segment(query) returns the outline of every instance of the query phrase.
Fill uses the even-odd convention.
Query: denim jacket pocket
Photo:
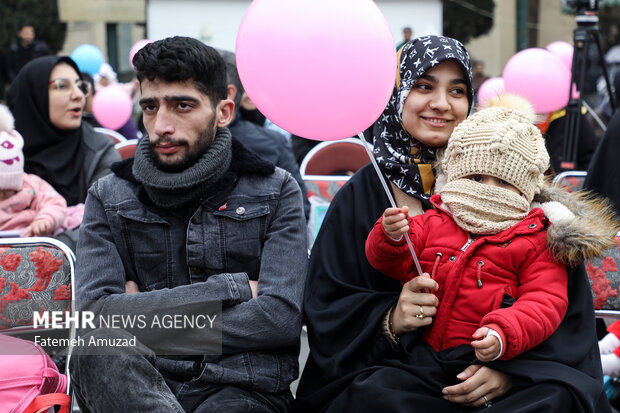
[[[218,225],[220,242],[224,252],[223,263],[226,272],[246,272],[250,280],[258,280],[260,265],[260,259],[270,210],[269,206],[263,203],[245,203],[241,200],[229,200],[226,210],[217,210],[213,212]]]
[[[172,287],[168,283],[168,266],[169,259],[166,247],[169,236],[168,232],[169,225],[167,221],[147,210],[136,208],[132,209],[119,209],[120,223],[132,263],[134,272],[141,291],[147,291]]]

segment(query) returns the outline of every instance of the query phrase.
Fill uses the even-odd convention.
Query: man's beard
[[[173,173],[182,171],[194,165],[204,154],[214,140],[216,135],[215,124],[215,116],[212,116],[211,120],[207,126],[198,136],[195,142],[193,150],[189,148],[189,143],[186,141],[175,142],[175,144],[186,147],[187,149],[183,157],[173,162],[167,162],[162,160],[159,155],[154,149],[156,144],[165,142],[170,140],[165,138],[150,143],[149,145],[152,152],[154,165],[160,170]]]

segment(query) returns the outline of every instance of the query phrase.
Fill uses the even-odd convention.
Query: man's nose
[[[169,113],[165,109],[161,108],[157,111],[154,127],[154,131],[156,136],[162,136],[169,135],[174,133],[174,125],[173,120]]]

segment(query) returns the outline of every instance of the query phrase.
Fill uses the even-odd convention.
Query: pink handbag
[[[0,412],[21,413],[46,413],[50,407],[61,405],[60,413],[69,413],[70,397],[64,393],[67,385],[67,377],[59,372],[56,366],[44,350],[33,342],[6,335],[0,335]]]

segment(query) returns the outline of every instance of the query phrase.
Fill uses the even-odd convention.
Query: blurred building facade
[[[89,43],[101,48],[108,62],[122,75],[131,76],[131,68],[128,58],[130,48],[136,41],[146,38],[155,40],[174,35],[184,35],[197,38],[214,47],[234,51],[236,35],[243,16],[252,0],[58,0],[61,21],[67,22],[67,37],[62,53],[67,55],[80,44]],[[529,37],[529,47],[544,47],[551,42],[559,40],[572,42],[573,31],[576,26],[573,14],[562,13],[562,0],[495,0],[494,25],[488,34],[472,40],[466,45],[472,57],[485,63],[486,73],[492,76],[500,76],[505,64],[518,49],[518,9],[525,4],[530,10],[530,21],[526,21]],[[402,29],[407,26],[413,28],[413,37],[429,34],[442,34],[442,0],[375,0],[390,26],[396,44],[402,42]],[[602,0],[600,14],[602,21],[615,18],[612,13],[618,14],[620,7],[608,7],[610,2],[620,3],[620,0]],[[462,2],[475,5],[474,0],[454,0]],[[531,22],[533,8],[537,23]]]
[[[70,55],[75,48],[82,44],[91,44],[99,48],[103,53],[106,61],[111,64],[118,73],[121,80],[128,80],[132,75],[132,70],[129,60],[129,52],[132,45],[137,41],[145,38],[146,12],[147,0],[58,0],[58,7],[61,21],[67,23],[67,33],[64,47],[58,54]]]

